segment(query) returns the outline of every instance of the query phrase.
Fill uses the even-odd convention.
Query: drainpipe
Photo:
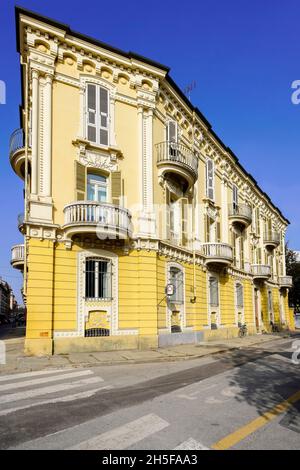
[[[193,196],[192,207],[192,227],[193,247],[193,294],[194,296],[191,303],[195,303],[196,301],[197,294],[196,289],[196,262],[195,241],[195,208],[194,204],[195,204],[194,200],[195,198]],[[192,144],[194,148],[194,133],[195,117],[195,113],[193,110],[192,127]]]

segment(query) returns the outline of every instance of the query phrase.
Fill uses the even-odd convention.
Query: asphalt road
[[[90,369],[85,368],[48,370],[19,374],[0,376],[0,449],[6,449],[151,449],[156,450],[193,449],[300,449],[300,366],[291,361],[293,351],[292,344],[297,338],[265,342],[261,348],[253,347],[203,359],[180,362],[95,367]]]

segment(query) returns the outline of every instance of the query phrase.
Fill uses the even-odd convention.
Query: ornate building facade
[[[171,78],[167,67],[133,53],[127,53],[73,31],[67,26],[17,7],[17,43],[21,61],[22,87],[21,128],[13,133],[10,146],[10,159],[13,169],[24,182],[24,216],[19,219],[19,227],[24,236],[24,244],[12,248],[12,265],[24,271],[24,296],[27,304],[26,353],[31,354],[49,354],[56,352],[143,348],[237,336],[239,324],[246,323],[251,334],[270,329],[271,321],[283,328],[294,327],[287,301],[287,292],[291,282],[285,271],[284,239],[288,221],[242,166],[235,155],[218,137],[201,112],[190,103]]]

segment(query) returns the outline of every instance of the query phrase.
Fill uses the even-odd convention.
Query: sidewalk
[[[169,361],[190,360],[237,349],[263,345],[265,343],[272,341],[290,337],[292,335],[286,334],[266,335],[257,335],[223,341],[213,341],[202,343],[187,345],[180,345],[172,347],[143,351],[135,350],[87,353],[73,353],[62,355],[58,355],[43,357],[27,357],[23,355],[24,338],[15,338],[5,339],[6,349],[6,365],[0,364],[0,375],[9,373],[33,371],[48,368],[93,367],[97,366],[110,365],[133,364]]]

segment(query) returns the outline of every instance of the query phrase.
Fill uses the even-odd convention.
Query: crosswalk
[[[89,397],[101,390],[106,390],[112,388],[112,386],[103,384],[104,381],[102,377],[95,375],[93,371],[88,369],[78,370],[71,368],[67,369],[53,369],[0,376],[0,416],[5,416],[17,411],[49,403],[66,402]]]

